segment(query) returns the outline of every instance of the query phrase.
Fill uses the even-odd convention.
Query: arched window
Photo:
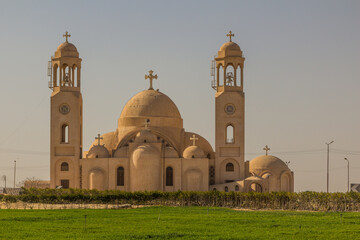
[[[53,87],[57,87],[58,85],[58,66],[56,63],[53,67]]]
[[[228,125],[226,128],[226,143],[232,143],[230,144],[234,143],[234,127],[232,125]]]
[[[224,70],[221,64],[218,69],[218,74],[217,72],[218,77],[217,75],[218,81],[218,86],[223,86],[224,80]]]
[[[69,171],[69,166],[67,162],[63,162],[62,164],[61,162],[61,171]]]
[[[67,64],[63,64],[62,67],[62,73],[61,86],[70,86],[72,85],[71,76],[71,72],[70,68]]]
[[[238,67],[236,69],[236,85],[241,87],[241,68],[239,64]]]
[[[117,186],[124,186],[124,168],[122,167],[118,167],[117,170]]]
[[[225,192],[228,192],[229,191],[227,186],[225,186],[225,190],[224,188]]]
[[[226,164],[226,172],[233,172],[234,170],[234,165],[233,164],[229,162],[229,163]]]
[[[62,137],[61,140],[62,138],[61,142],[64,143],[69,143],[69,128],[67,124],[63,124],[65,125],[62,125],[62,133],[61,135]]]
[[[225,82],[226,86],[233,86],[235,85],[236,77],[235,79],[236,72],[235,74],[234,67],[232,65],[228,65],[226,68],[226,80]]]
[[[166,186],[173,186],[173,168],[171,167],[167,167],[166,170]]]
[[[239,191],[239,186],[237,184],[235,187],[235,191]]]

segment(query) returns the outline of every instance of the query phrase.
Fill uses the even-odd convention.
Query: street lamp
[[[14,160],[14,190],[16,186],[16,160]]]
[[[329,142],[331,143],[325,143],[327,146],[327,194],[329,191],[329,145],[333,143],[334,141]]]
[[[343,159],[347,161],[348,174],[347,177],[347,190],[349,193],[349,160],[346,158]]]

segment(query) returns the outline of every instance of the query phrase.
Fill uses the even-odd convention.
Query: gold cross
[[[265,148],[262,149],[266,151],[266,157],[268,155],[268,151],[270,151],[270,147],[269,149],[268,145],[266,145]]]
[[[157,74],[153,75],[153,70],[150,70],[149,73],[149,75],[145,75],[145,79],[149,79],[150,81],[150,86],[149,90],[153,90],[153,88],[152,83],[153,79],[157,79],[158,78]]]
[[[69,35],[67,30],[65,35],[64,33],[63,36],[64,37],[66,38],[66,42],[68,42],[68,37],[71,37],[70,33]]]
[[[99,133],[96,138],[95,136],[96,141],[97,139],[98,141],[98,146],[100,146],[100,141],[104,138],[99,136],[101,136]]]
[[[228,41],[232,42],[232,37],[234,37],[234,33],[233,35],[232,31],[229,31],[229,34],[225,35],[231,39]]]
[[[193,146],[197,145],[196,144],[196,141],[199,139],[195,137],[197,136],[195,135],[191,135],[193,136],[189,139],[192,141],[193,141]]]

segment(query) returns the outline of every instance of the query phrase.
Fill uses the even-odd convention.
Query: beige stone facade
[[[51,187],[77,188],[107,190],[140,191],[206,191],[210,190],[229,191],[257,191],[261,192],[276,191],[294,191],[294,182],[293,173],[283,161],[273,156],[261,156],[249,161],[244,160],[245,134],[245,103],[243,71],[245,59],[239,46],[230,40],[233,34],[229,32],[230,41],[222,45],[214,62],[212,87],[216,90],[215,97],[215,148],[199,134],[185,131],[181,115],[175,103],[165,94],[152,88],[152,80],[158,77],[151,71],[144,77],[150,81],[150,88],[136,94],[127,102],[118,120],[118,127],[112,132],[98,136],[88,151],[82,152],[82,97],[80,89],[81,58],[75,46],[68,42],[68,34],[64,35],[67,40],[59,46],[51,62],[52,70],[51,93],[51,157],[50,183]]]

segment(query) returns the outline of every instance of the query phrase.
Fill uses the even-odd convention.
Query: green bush
[[[19,201],[34,203],[48,203],[52,204],[61,203],[65,204],[70,203],[74,203],[85,204],[89,203],[104,204],[123,204],[146,205],[190,206],[205,206],[226,207],[239,208],[264,209],[308,210],[319,211],[360,211],[360,193],[339,193],[305,192],[296,193],[284,192],[261,193],[251,192],[247,193],[237,192],[221,192],[217,191],[199,192],[182,191],[174,192],[162,192],[158,191],[146,192],[128,192],[112,190],[105,191],[76,189],[24,189],[20,196],[4,195],[0,195],[0,201],[9,203]]]

